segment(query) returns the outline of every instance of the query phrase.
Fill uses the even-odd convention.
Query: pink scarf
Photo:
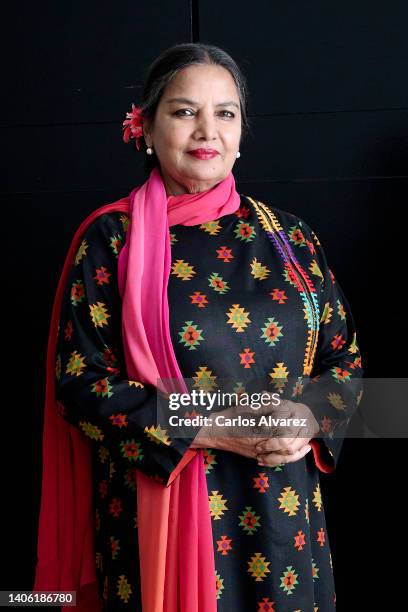
[[[120,253],[118,264],[118,281],[122,302],[122,334],[128,378],[158,386],[158,379],[177,378],[177,391],[187,390],[174,353],[170,334],[167,289],[171,265],[170,226],[175,225],[197,225],[234,212],[239,208],[240,200],[232,173],[210,190],[196,194],[185,194],[167,197],[160,171],[155,167],[146,183],[132,191],[128,197],[97,209],[79,227],[71,243],[57,290],[52,313],[47,353],[46,397],[43,438],[43,470],[38,542],[38,559],[33,590],[77,590],[77,609],[89,612],[101,609],[95,567],[93,532],[94,511],[92,505],[92,442],[58,414],[58,405],[55,399],[54,376],[55,354],[61,303],[70,267],[85,230],[96,217],[107,212],[122,211],[131,216],[126,241]],[[139,549],[143,612],[216,612],[216,584],[211,521],[202,449],[188,449],[164,486],[136,469]],[[174,385],[163,384],[159,381],[161,389],[168,392],[174,391]]]

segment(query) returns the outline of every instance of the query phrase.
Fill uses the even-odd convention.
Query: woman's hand
[[[311,450],[311,446],[307,444],[311,438],[317,434],[320,429],[317,422],[309,408],[303,404],[293,402],[289,400],[282,400],[278,409],[272,405],[263,406],[255,413],[276,418],[285,418],[306,419],[306,427],[297,426],[281,427],[267,427],[268,436],[262,437],[255,435],[247,437],[227,436],[223,435],[223,426],[212,425],[202,427],[192,443],[190,448],[214,448],[237,453],[249,458],[258,459],[258,464],[274,467],[280,464],[297,461]],[[236,405],[216,413],[231,418],[236,417],[238,413]],[[269,393],[267,390],[262,393]]]
[[[282,400],[279,410],[279,416],[294,419],[304,420],[305,425],[294,425],[292,424],[288,427],[275,427],[270,438],[257,441],[256,445],[258,465],[265,465],[271,467],[275,467],[280,464],[294,462],[300,459],[310,451],[312,447],[307,443],[320,431],[320,427],[311,410],[305,404],[289,401],[291,400]]]
[[[225,435],[225,427],[215,424],[208,426],[202,426],[199,431],[190,447],[191,448],[211,448],[233,452],[242,455],[246,457],[255,459],[258,452],[255,445],[262,440],[267,440],[267,438],[261,438],[257,436],[239,437],[235,435]],[[235,418],[238,413],[235,406],[231,407],[217,412],[217,415],[221,415],[226,418]]]

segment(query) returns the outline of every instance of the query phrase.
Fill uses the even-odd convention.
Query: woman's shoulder
[[[103,241],[107,239],[113,241],[123,238],[127,231],[130,217],[125,211],[108,209],[104,206],[92,213],[84,220],[85,228],[83,234],[84,239],[94,242]]]
[[[310,236],[315,237],[314,231],[304,219],[294,213],[282,208],[276,206],[270,203],[266,203],[252,196],[245,194],[240,194],[241,198],[241,204],[244,203],[250,210],[252,218],[262,224],[264,222],[272,224],[275,230],[281,230],[292,233],[298,231],[307,233]]]
[[[87,261],[94,261],[102,259],[106,261],[111,258],[114,260],[118,258],[120,252],[126,241],[126,233],[128,228],[129,218],[125,211],[119,209],[117,210],[110,208],[105,205],[91,212],[88,216],[83,219],[78,228],[73,239],[76,243],[76,249],[73,259],[75,267],[81,260],[84,264]]]

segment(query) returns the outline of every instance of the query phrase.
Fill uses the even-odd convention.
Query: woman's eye
[[[225,110],[221,112],[229,113],[231,116],[231,118],[235,117],[235,114],[233,112],[226,110]]]
[[[193,112],[189,109],[181,109],[177,111],[176,110],[175,115],[180,115],[182,113],[184,112],[182,111],[186,111]]]

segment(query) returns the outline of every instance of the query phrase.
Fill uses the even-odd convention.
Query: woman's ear
[[[148,143],[150,143],[150,123],[148,119],[144,118],[143,119],[142,127],[143,135],[147,147],[152,146]]]

